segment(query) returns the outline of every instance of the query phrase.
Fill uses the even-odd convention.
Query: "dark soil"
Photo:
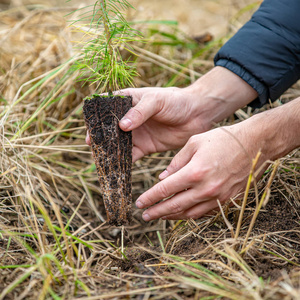
[[[131,219],[132,201],[131,173],[132,159],[132,139],[131,132],[125,132],[120,129],[118,125],[119,121],[132,106],[132,97],[113,96],[109,97],[105,96],[95,96],[94,98],[85,100],[83,109],[86,125],[90,135],[92,151],[95,162],[106,211],[109,224],[118,226],[129,224]]]
[[[298,211],[294,201],[287,201],[279,192],[267,205],[259,214],[254,227],[250,236],[260,236],[260,240],[264,240],[260,247],[256,246],[243,257],[248,265],[253,269],[256,274],[264,279],[276,280],[281,277],[283,270],[288,272],[297,270],[300,256],[300,228],[299,219],[300,208]],[[179,242],[174,241],[174,246],[167,249],[168,253],[189,259],[199,259],[204,258],[209,252],[209,247],[217,242],[221,239],[231,238],[231,235],[222,219],[222,217],[209,225],[204,230],[200,229],[202,233],[198,234],[196,229],[193,234],[187,234],[187,238],[181,239],[183,232],[179,233],[181,241]],[[249,210],[245,214],[245,222],[243,225],[243,229],[240,235],[242,238],[246,233],[252,216],[254,203],[248,205]],[[191,231],[190,227],[185,229],[187,233]],[[173,241],[168,244],[172,245]]]
[[[262,276],[263,278],[278,279],[282,274],[282,270],[289,271],[296,268],[299,263],[300,253],[300,216],[299,218],[300,208],[297,209],[297,205],[288,200],[278,193],[278,195],[259,213],[255,226],[255,233],[264,234],[266,235],[268,241],[273,244],[269,249],[265,246],[261,247],[261,255],[256,258],[256,262],[253,266],[258,276]],[[275,258],[270,252],[275,253],[278,257],[277,261]]]
[[[300,237],[299,233],[294,233],[290,230],[300,229],[300,216],[299,218],[300,209],[290,203],[284,198],[278,194],[264,209],[262,209],[256,221],[256,226],[257,230],[265,232],[274,232],[287,231],[281,235],[290,238],[300,242]],[[296,243],[295,246],[300,251],[300,244]]]
[[[299,270],[300,240],[300,229],[298,211],[294,200],[288,201],[285,197],[278,193],[278,195],[274,195],[266,207],[262,209],[256,221],[254,229],[252,231],[251,236],[265,236],[264,241],[260,247],[256,245],[249,253],[243,256],[246,263],[250,266],[257,276],[261,277],[266,281],[274,281],[282,279],[283,272],[290,274]],[[191,260],[204,259],[206,258],[211,259],[209,247],[219,241],[228,238],[230,240],[231,236],[221,217],[206,226],[204,230],[201,226],[193,228],[186,224],[178,229],[178,234],[179,242],[176,241],[176,235],[174,232],[170,233],[168,245],[166,249],[167,253]],[[147,251],[134,246],[128,247],[126,251],[127,259],[114,260],[113,266],[118,268],[118,272],[122,271],[150,277],[143,284],[140,282],[142,288],[147,284],[152,284],[151,277],[154,273],[164,276],[174,276],[173,270],[166,266],[158,266],[165,261],[154,253],[161,253],[160,242],[152,240],[154,244],[152,248],[147,247]],[[240,236],[244,237],[247,231],[255,204],[254,202],[248,205],[248,209],[245,214],[245,219]],[[204,267],[211,269],[211,264],[201,263]],[[192,299],[187,295],[182,295],[184,299]],[[218,272],[215,268],[212,272]],[[215,260],[220,260],[216,256]],[[233,220],[232,213],[230,218]],[[186,238],[182,237],[186,234]]]

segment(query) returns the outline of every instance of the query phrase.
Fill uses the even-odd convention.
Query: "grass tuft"
[[[299,299],[300,215],[300,154],[298,149],[276,162],[271,162],[262,179],[256,181],[256,158],[249,173],[249,180],[243,199],[235,198],[225,205],[218,214],[198,220],[176,221],[155,221],[145,224],[139,210],[134,211],[132,224],[122,229],[108,226],[103,216],[105,212],[89,147],[85,143],[85,128],[82,116],[82,104],[85,97],[94,93],[97,85],[83,85],[77,82],[77,74],[68,70],[73,58],[77,54],[73,42],[77,37],[66,22],[66,17],[75,7],[51,7],[59,1],[45,1],[42,7],[25,0],[22,7],[4,5],[2,0],[0,27],[0,148],[0,299],[191,299]],[[132,21],[150,42],[132,45],[133,52],[138,54],[135,63],[140,77],[135,79],[135,86],[184,86],[194,81],[213,66],[212,57],[226,37],[199,44],[178,29],[178,23],[173,21]],[[150,155],[137,162],[132,170],[134,199],[158,181],[158,173],[165,169],[176,151]],[[258,111],[243,109],[220,125],[231,124],[245,119]],[[280,105],[300,95],[300,86],[297,84],[272,105]],[[254,7],[250,5],[234,17],[230,27],[230,34],[236,30],[237,24],[244,22],[243,15]],[[123,53],[125,60],[131,55]],[[262,110],[271,108],[267,105]]]

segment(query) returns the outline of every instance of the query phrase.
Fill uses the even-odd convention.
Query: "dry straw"
[[[74,55],[72,31],[63,17],[72,9],[38,8],[33,5],[12,8],[1,12],[0,25],[0,106],[1,110],[0,199],[0,299],[126,299],[130,297],[138,299],[200,299],[205,297],[235,299],[299,299],[299,260],[300,248],[299,203],[300,196],[299,149],[269,167],[260,181],[246,190],[244,203],[238,199],[231,199],[234,204],[223,207],[222,213],[201,220],[175,221],[153,221],[146,225],[142,220],[140,211],[135,210],[133,224],[124,231],[124,249],[121,249],[121,233],[119,228],[110,228],[103,220],[104,209],[101,205],[95,172],[85,140],[81,106],[83,97],[93,92],[93,86],[82,86],[76,82],[77,74],[69,73],[69,66]],[[208,70],[217,43],[197,46],[202,52],[190,47],[193,41],[182,36],[179,30],[164,25],[164,30],[149,37],[150,42],[146,49],[141,45],[135,45],[135,51],[140,54],[137,63],[141,77],[136,80],[137,85],[149,86],[186,85]],[[135,197],[157,182],[157,174],[167,166],[174,153],[170,152],[153,155],[137,162],[133,171],[133,192]],[[293,216],[291,224],[287,223],[285,228],[277,227],[276,219],[269,228],[262,226],[262,221],[267,222],[269,214],[285,220],[287,216]],[[283,96],[282,101],[286,101],[300,94],[296,86]],[[250,116],[253,111],[241,110],[236,116],[238,121]],[[182,42],[178,47],[169,45],[171,39]],[[234,215],[240,211],[242,205],[243,217],[238,221]],[[284,207],[280,211],[278,202]]]

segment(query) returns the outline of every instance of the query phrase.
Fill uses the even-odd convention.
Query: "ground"
[[[198,220],[178,221],[153,221],[146,223],[141,219],[141,210],[133,209],[133,221],[127,227],[111,227],[105,221],[106,216],[95,168],[89,147],[85,143],[85,128],[82,112],[83,97],[93,94],[93,88],[76,81],[77,74],[71,72],[69,59],[76,54],[78,35],[66,20],[72,7],[87,3],[75,0],[68,3],[57,1],[1,0],[0,5],[0,104],[1,108],[0,207],[0,299],[219,299],[299,299],[299,258],[300,152],[296,150],[280,160],[270,190],[266,186],[271,177],[272,164],[255,188],[250,190],[240,232],[236,236],[236,231],[242,198],[235,200],[236,205],[226,205],[221,213]],[[136,80],[136,86],[186,86],[212,67],[212,59],[217,50],[251,15],[259,3],[252,1],[194,1],[156,1],[132,0],[136,10],[128,11],[128,18],[137,21],[136,25],[148,38],[147,43],[135,45],[135,51],[138,55],[137,66],[140,76]],[[133,187],[133,200],[158,181],[158,175],[169,163],[175,152],[169,151],[144,158],[135,164],[132,171]],[[281,105],[300,95],[300,87],[298,82],[271,106]],[[259,111],[247,108],[238,111],[221,125],[240,121]],[[254,223],[253,229],[249,228],[260,200],[264,202]],[[271,109],[269,104],[260,110]],[[177,25],[165,20],[178,21]]]

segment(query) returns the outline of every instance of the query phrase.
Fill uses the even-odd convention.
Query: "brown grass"
[[[139,209],[134,211],[132,224],[126,228],[123,235],[119,228],[113,228],[104,223],[105,213],[89,148],[85,145],[85,132],[82,114],[82,98],[93,93],[93,87],[82,87],[76,80],[76,74],[69,72],[69,59],[74,56],[72,30],[67,26],[64,16],[69,9],[17,7],[0,12],[0,101],[1,110],[0,205],[0,299],[227,299],[299,299],[299,261],[300,247],[299,202],[300,198],[299,149],[270,166],[267,173],[247,195],[247,203],[237,232],[238,216],[241,204],[238,199],[232,199],[233,205],[222,207],[222,213],[199,220],[179,221],[153,221],[148,224],[143,223]],[[135,51],[139,53],[138,68],[141,75],[135,83],[139,86],[187,85],[212,67],[212,58],[221,41],[196,46],[203,51],[193,58],[198,49],[169,46],[163,36],[156,34],[150,40],[161,40],[163,45],[135,45]],[[133,170],[133,193],[135,198],[158,181],[158,175],[167,165],[175,153],[170,151],[144,158],[136,163]],[[247,109],[236,112],[236,119],[230,118],[221,124],[226,124],[243,120],[255,112]],[[299,85],[295,85],[280,100],[286,102],[300,94]],[[170,29],[179,39],[187,44],[193,42]],[[254,227],[248,230],[252,219]],[[122,254],[122,238],[125,248]],[[279,101],[272,105],[281,105]]]

